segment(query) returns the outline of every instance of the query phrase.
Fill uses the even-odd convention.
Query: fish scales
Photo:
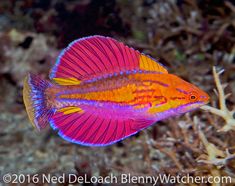
[[[147,108],[152,102],[159,100],[159,96],[163,96],[161,89],[165,89],[166,87],[159,84],[159,80],[155,81],[157,77],[157,79],[161,78],[161,74],[153,76],[149,76],[149,74],[136,74],[136,76],[126,75],[122,75],[111,78],[104,78],[92,83],[85,83],[80,86],[74,86],[72,91],[70,87],[62,91],[58,88],[59,94],[56,99],[65,99],[64,103],[65,102],[70,102],[70,99],[78,101],[76,102],[83,101],[87,101],[87,104],[89,104],[89,100],[92,101],[103,102],[110,102],[115,104],[134,106],[139,105],[140,108],[143,108],[144,104]],[[66,105],[73,106],[72,104],[63,103]],[[64,104],[57,108],[64,108]],[[142,77],[144,81],[139,78]],[[94,102],[90,102],[91,105]],[[150,77],[155,77],[154,79]],[[147,80],[146,77],[149,77]],[[79,104],[73,105],[75,106]],[[160,83],[164,84],[163,82]]]

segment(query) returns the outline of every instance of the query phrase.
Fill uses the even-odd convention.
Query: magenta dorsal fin
[[[128,72],[143,71],[152,71],[162,73],[168,73],[166,69],[160,64],[152,58],[140,53],[140,52],[129,47],[120,42],[108,37],[98,36],[92,36],[76,40],[70,44],[67,48],[63,50],[58,58],[56,63],[52,69],[50,74],[50,78],[55,80],[58,83],[63,82],[62,85],[66,84],[70,84],[71,79],[75,79],[79,81],[83,81],[88,80],[95,78],[103,77],[116,74]]]

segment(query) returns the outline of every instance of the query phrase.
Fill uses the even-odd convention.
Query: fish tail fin
[[[46,80],[41,79],[40,77],[32,74],[30,74],[25,78],[24,82],[23,93],[23,98],[27,113],[30,120],[33,126],[39,130],[43,129],[44,128],[49,124],[48,120],[53,116],[54,110],[48,103],[47,105],[47,100],[46,91],[48,87],[52,86],[52,84]]]

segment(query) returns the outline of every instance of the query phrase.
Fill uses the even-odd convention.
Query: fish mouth
[[[205,95],[201,95],[199,100],[201,101],[199,102],[203,102],[203,105],[208,104],[210,100],[210,96],[206,93],[203,94]]]
[[[208,103],[210,101],[206,102],[202,101],[197,101],[197,102],[185,104],[186,105],[182,105],[178,108],[177,109],[179,113],[184,113],[192,111],[199,108],[204,105]]]

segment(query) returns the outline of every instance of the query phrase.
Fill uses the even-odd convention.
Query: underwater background
[[[102,0],[52,0],[48,1],[38,0],[10,0],[8,1],[0,1],[0,176],[11,173],[28,175],[32,176],[36,174],[66,175],[73,174],[90,177],[95,176],[119,175],[123,173],[132,175],[155,176],[161,174],[171,175],[212,176],[229,176],[233,183],[202,183],[198,185],[234,185],[235,181],[235,115],[233,110],[235,108],[235,1],[209,0]],[[105,147],[86,147],[70,143],[62,139],[50,128],[41,133],[37,132],[30,123],[24,107],[22,93],[23,81],[28,72],[39,74],[43,77],[48,78],[49,71],[61,50],[75,39],[92,35],[102,35],[112,37],[159,60],[169,71],[196,85],[208,93],[211,97],[210,107],[230,112],[223,116],[200,109],[177,117],[166,119],[139,133],[116,144]],[[150,183],[128,183],[132,185],[154,185]],[[225,95],[230,94],[230,96],[222,96],[219,87],[224,88]],[[106,185],[104,183],[86,183],[85,185]],[[218,87],[214,82],[220,80],[223,85]],[[69,185],[68,177],[61,185]],[[36,185],[52,185],[39,181]],[[160,183],[158,185],[176,185],[178,184]],[[221,69],[226,70],[217,77],[218,73]],[[225,103],[227,108],[221,108],[221,103]],[[216,66],[216,70],[213,75],[212,66]],[[197,185],[193,182],[182,185]],[[118,185],[121,183],[114,183],[111,185]],[[26,181],[23,185],[29,185]],[[72,185],[84,185],[76,183]]]

